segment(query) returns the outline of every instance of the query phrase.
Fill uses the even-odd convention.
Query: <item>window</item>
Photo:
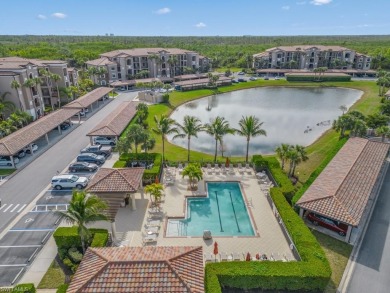
[[[361,68],[362,66],[363,65],[359,63],[358,66],[358,68]]]
[[[131,65],[131,59],[127,59],[127,65]]]
[[[111,71],[115,71],[115,67],[111,67]]]
[[[370,58],[367,58],[366,61],[369,62],[370,62]]]
[[[196,61],[196,56],[192,56],[192,61]]]
[[[113,58],[113,61],[117,61],[117,58]]]
[[[112,78],[116,78],[116,74],[112,74]]]
[[[118,73],[118,77],[120,80],[121,76],[121,73]]]

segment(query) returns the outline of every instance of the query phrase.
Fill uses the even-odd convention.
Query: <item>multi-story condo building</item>
[[[146,78],[169,78],[186,73],[204,72],[209,70],[210,66],[210,61],[207,57],[202,56],[195,52],[181,49],[173,48],[168,49],[160,48],[138,48],[126,50],[117,50],[101,54],[99,59],[92,60],[86,62],[87,68],[95,67],[97,69],[105,68],[105,70],[95,76],[95,82],[104,85],[116,81],[121,81],[139,78],[140,74]]]
[[[254,68],[261,69],[273,68],[274,69],[289,69],[312,70],[319,67],[326,67],[330,69],[335,69],[348,70],[352,69],[363,70],[370,70],[371,58],[372,57],[360,54],[353,50],[338,46],[306,45],[299,45],[297,46],[283,46],[271,48],[261,53],[253,55],[253,64]]]
[[[77,70],[73,69],[70,75],[68,72],[67,63],[63,61],[28,59],[17,57],[8,57],[4,58],[0,58],[0,92],[4,93],[7,92],[6,99],[13,102],[20,109],[29,113],[36,119],[43,115],[45,106],[52,106],[59,103],[59,94],[56,88],[66,87],[77,84]],[[50,77],[54,74],[60,77],[57,79]]]

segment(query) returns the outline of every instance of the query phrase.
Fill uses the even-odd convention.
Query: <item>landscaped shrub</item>
[[[109,235],[107,230],[103,230],[106,232],[97,232],[95,233],[92,241],[90,247],[104,247],[106,246],[108,241]]]
[[[319,80],[318,74],[317,76],[311,75],[286,75],[286,80],[290,82],[292,81],[307,82],[305,81],[316,82],[346,82],[351,81],[351,76],[326,76],[321,76],[319,81],[318,78]]]
[[[66,293],[67,288],[68,290],[69,284],[61,284],[57,289],[56,293]]]
[[[169,94],[165,93],[162,97],[163,104],[164,103],[169,103],[169,96],[170,98]]]
[[[74,247],[68,250],[68,254],[71,261],[76,264],[80,263],[83,257],[82,253],[76,248]]]
[[[347,138],[343,138],[338,141],[334,146],[331,151],[329,151],[326,157],[318,167],[312,173],[308,179],[298,191],[297,191],[292,199],[292,204],[295,205],[296,203],[302,196],[314,181],[334,157],[347,141],[349,139]]]
[[[279,162],[274,158],[263,158],[255,157],[260,160],[265,159],[268,163],[269,169],[279,186],[271,189],[271,196],[276,207],[300,255],[302,261],[291,262],[271,261],[255,262],[226,262],[207,264],[205,271],[205,286],[206,292],[222,292],[221,286],[226,287],[243,289],[276,290],[280,290],[301,292],[308,291],[323,291],[329,281],[331,274],[330,266],[322,249],[315,238],[302,220],[295,212],[286,200],[286,194],[293,192],[294,188],[287,176],[281,170]]]
[[[152,184],[160,174],[162,165],[162,155],[158,153],[127,153],[121,155],[118,161],[114,164],[114,168],[119,168],[123,166],[123,162],[127,162],[125,166],[131,166],[131,162],[147,162],[148,164],[153,163],[153,167],[150,169],[145,169],[143,176],[143,185]]]
[[[269,168],[269,164],[268,162],[263,156],[259,155],[253,155],[252,160],[252,162],[254,166],[256,172],[259,172]]]
[[[59,249],[64,249],[68,250],[69,248],[74,247],[81,248],[81,239],[78,233],[76,225],[72,227],[61,227],[57,228],[53,235],[55,241]]]
[[[35,293],[36,291],[34,284],[30,283],[25,283],[27,284],[20,284],[16,286],[12,289],[12,292],[25,293]]]
[[[113,168],[125,168],[127,166],[127,162],[125,161],[119,160],[115,162],[113,166]]]

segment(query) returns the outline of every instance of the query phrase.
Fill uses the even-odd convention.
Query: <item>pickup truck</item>
[[[89,146],[81,150],[80,153],[93,153],[97,155],[101,155],[107,157],[111,154],[112,150],[112,148],[111,146],[95,145],[91,145],[93,146]]]

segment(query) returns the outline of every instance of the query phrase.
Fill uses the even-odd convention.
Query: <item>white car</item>
[[[74,175],[58,175],[53,177],[51,182],[52,188],[59,190],[63,189],[64,188],[74,188],[81,189],[87,186],[88,182],[88,178],[86,177],[81,177]]]
[[[12,161],[11,163],[10,157],[2,156],[0,156],[0,166],[3,166],[12,167]],[[20,160],[16,157],[14,157],[14,162],[16,165],[19,161]]]
[[[115,138],[105,137],[95,137],[94,140],[94,144],[99,145],[108,145],[112,146],[116,145],[116,141]]]
[[[31,147],[33,151],[34,152],[38,150],[38,144],[37,146],[34,142],[33,144],[32,142]],[[31,154],[30,147],[28,146],[26,146],[23,150],[25,153],[30,154]]]

